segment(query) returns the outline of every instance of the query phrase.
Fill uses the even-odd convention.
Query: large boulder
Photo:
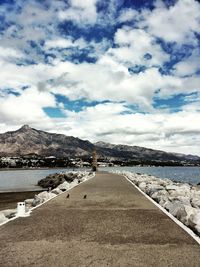
[[[182,223],[186,225],[191,227],[192,226],[189,220],[190,216],[196,213],[196,209],[192,208],[191,206],[183,205],[184,206],[183,208],[179,213],[178,211],[177,217]]]
[[[155,192],[151,195],[151,198],[155,200],[156,202],[160,203],[161,206],[163,206],[164,202],[166,202],[168,199],[169,194],[166,190],[162,189],[164,190],[159,190]],[[161,203],[162,201],[162,205]]]
[[[200,195],[199,197],[195,196],[192,198],[191,199],[191,203],[192,207],[197,208],[199,208],[200,210]]]
[[[164,189],[164,187],[160,185],[155,183],[156,184],[151,183],[153,184],[148,184],[146,188],[146,191],[145,192],[150,196],[154,194],[156,192]]]
[[[144,182],[140,182],[138,185],[139,188],[143,191],[145,191],[146,187],[146,183]]]
[[[8,221],[8,217],[7,219],[6,217],[2,211],[0,213],[0,224],[5,222]]]
[[[52,190],[51,189],[51,193],[58,195],[58,194],[62,193],[62,190],[58,189],[60,188],[56,188]]]
[[[69,185],[69,188],[73,188],[74,186],[78,185],[79,181],[78,183],[79,180],[78,179],[74,179],[73,182],[72,181]]]
[[[44,202],[45,202],[50,199],[56,196],[56,194],[49,192],[46,191],[42,192],[37,195],[36,194],[32,203],[33,208],[34,207]]]
[[[186,215],[185,208],[184,210],[184,205],[180,202],[173,202],[175,203],[170,203],[172,204],[168,206],[169,208],[169,213],[173,215],[173,216],[178,218],[181,217],[185,217]]]
[[[173,190],[177,191],[179,188],[179,186],[174,184],[170,184],[166,186],[166,190]]]
[[[32,205],[34,201],[33,197],[32,199],[26,199],[25,202],[26,205]]]
[[[50,192],[45,191],[40,193],[36,196],[40,199],[44,201],[42,202],[44,202],[56,196],[57,195],[51,192]]]
[[[64,182],[57,187],[59,189],[62,191],[68,190],[70,187],[69,185],[71,185],[66,181]]]
[[[43,200],[36,195],[35,195],[34,199],[32,203],[33,208],[34,207],[44,202]]]
[[[17,211],[16,209],[9,209],[5,210],[2,210],[1,213],[3,213],[5,217],[9,219],[14,217],[16,215]]]
[[[85,174],[85,173],[72,172],[68,172],[66,173],[61,173],[51,174],[46,177],[38,182],[38,185],[44,188],[49,188],[53,189],[57,187],[61,184],[65,182],[66,180],[69,183],[73,182],[73,180],[77,178],[81,179]]]
[[[200,234],[200,210],[196,210],[196,212],[195,212],[189,217],[188,224],[193,230],[199,234]]]
[[[180,195],[179,197],[179,195],[175,197],[175,196],[168,195],[170,196],[168,197],[170,201],[174,203],[175,202],[179,202],[185,205],[190,206],[191,206],[190,201],[190,197]]]

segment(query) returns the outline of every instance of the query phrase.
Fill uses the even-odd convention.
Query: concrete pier
[[[133,186],[123,177],[115,174],[103,173],[97,173],[95,178],[81,184],[70,191],[70,197],[66,198],[68,191],[38,208],[32,212],[30,217],[17,219],[8,223],[0,228],[0,267],[35,266],[61,267],[68,266],[72,267],[91,266],[99,267],[110,266],[117,267],[132,266],[149,266],[200,267],[200,247],[195,240],[163,213],[147,199]]]

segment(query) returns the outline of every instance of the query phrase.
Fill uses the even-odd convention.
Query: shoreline
[[[51,168],[45,167],[47,168],[43,167],[45,168],[0,168],[0,171],[16,171],[31,170],[44,170],[59,169],[73,169],[78,170],[76,169],[81,169],[81,166],[80,168],[76,168],[62,167],[49,167]]]
[[[1,210],[10,209],[15,209],[17,206],[17,202],[24,201],[26,199],[32,198],[37,194],[46,190],[42,189],[44,190],[31,191],[27,191],[13,192],[0,192],[0,212]]]

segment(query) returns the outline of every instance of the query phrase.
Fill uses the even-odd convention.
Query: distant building
[[[95,149],[92,154],[92,169],[93,171],[97,171],[97,154]]]

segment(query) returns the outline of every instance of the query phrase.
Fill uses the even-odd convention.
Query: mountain
[[[90,142],[79,139],[72,136],[67,136],[60,134],[50,133],[32,128],[27,125],[25,125],[16,131],[11,131],[1,134],[0,135],[0,156],[18,156],[32,154],[36,154],[42,156],[70,157],[78,157],[91,156],[92,152],[95,148],[99,157],[113,160],[140,161],[185,161],[189,162],[194,161],[200,161],[200,157],[191,155],[187,155],[176,153],[168,153],[163,151],[150,149],[144,147],[123,145],[116,145],[103,142],[98,142],[94,144]]]
[[[143,147],[136,146],[120,145],[116,145],[108,143],[102,142],[98,142],[94,145],[98,148],[104,148],[106,154],[112,156],[116,156],[116,157],[120,155],[121,158],[128,158],[132,160],[138,160],[148,161],[146,160],[153,161],[151,160],[160,161],[185,161],[183,160],[190,161],[196,161],[200,160],[200,157],[192,155],[187,155],[179,153],[173,153],[165,152],[160,150],[156,150]]]
[[[84,141],[80,139],[71,136],[67,136],[60,134],[49,133],[44,131],[38,130],[32,128],[27,125],[25,125],[16,131],[12,131],[4,133],[5,134],[0,134],[0,156],[15,156],[31,154],[35,154],[43,156],[49,156],[53,155],[57,157],[77,156],[83,156],[87,155],[93,151],[94,145],[88,141]]]

